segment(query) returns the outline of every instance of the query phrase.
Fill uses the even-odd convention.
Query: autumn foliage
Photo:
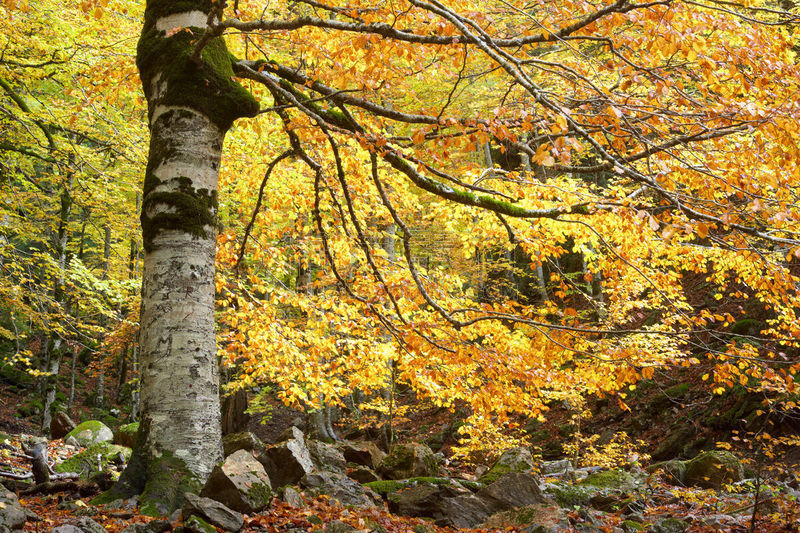
[[[355,393],[375,410],[392,411],[391,391],[400,383],[442,407],[468,406],[465,446],[475,448],[514,443],[513,414],[543,417],[552,403],[603,394],[626,409],[626,390],[664,367],[714,361],[714,370],[703,377],[719,393],[736,384],[766,393],[765,410],[794,408],[800,322],[797,315],[800,214],[797,207],[798,83],[793,14],[767,2],[627,1],[444,1],[263,3],[243,0],[219,8],[220,17],[196,39],[225,33],[240,81],[262,102],[260,117],[238,121],[228,138],[221,176],[217,293],[220,353],[236,374],[236,386],[271,385],[285,401],[311,408],[343,402]],[[123,282],[136,275],[137,252],[131,238],[144,154],[144,115],[132,58],[143,6],[136,2],[100,0],[58,7],[15,0],[0,7],[4,38],[0,74],[3,81],[2,158],[3,217],[0,221],[0,337],[11,347],[50,330],[111,358],[133,344],[133,289]],[[32,233],[56,237],[61,220],[70,236],[66,263],[49,242],[32,245]],[[74,201],[70,216],[58,218],[62,190]],[[112,227],[110,260],[102,261],[104,226]],[[54,279],[68,285],[72,301],[55,298]],[[36,355],[15,347],[17,358]]]

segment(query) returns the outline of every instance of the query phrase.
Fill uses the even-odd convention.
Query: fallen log
[[[89,481],[52,481],[34,485],[20,492],[21,495],[44,494],[52,494],[62,492],[76,492],[82,497],[91,496],[100,493],[100,488],[96,483]]]

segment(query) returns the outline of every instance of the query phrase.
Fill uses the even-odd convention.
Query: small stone
[[[85,533],[105,533],[106,529],[102,525],[89,518],[85,517],[80,519],[72,523],[75,525],[82,531]]]
[[[52,529],[50,533],[85,533],[81,529],[74,525],[70,524],[63,524]]]
[[[301,495],[297,490],[290,486],[284,487],[283,497],[283,501],[293,507],[297,508],[301,508],[305,507],[305,503]]]
[[[193,515],[197,515],[204,519],[213,525],[221,528],[227,531],[238,531],[243,527],[244,521],[242,514],[231,509],[219,502],[210,498],[202,497],[188,492],[184,494],[184,505],[182,511],[183,516],[187,517]]]

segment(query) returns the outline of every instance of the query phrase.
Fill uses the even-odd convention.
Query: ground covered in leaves
[[[643,495],[647,504],[636,516],[646,527],[668,517],[678,518],[688,524],[690,532],[712,532],[721,531],[740,532],[755,531],[764,532],[797,531],[800,523],[800,505],[794,496],[767,486],[760,489],[759,505],[754,519],[752,486],[744,483],[725,491],[694,489],[669,485],[658,475],[651,475]],[[442,533],[454,530],[436,526],[423,519],[394,516],[385,510],[347,508],[324,497],[311,497],[304,495],[305,507],[294,507],[276,498],[268,509],[259,514],[246,516],[244,532],[335,531]],[[61,492],[53,494],[20,496],[21,504],[31,513],[25,531],[48,531],[57,526],[70,523],[83,516],[88,516],[111,532],[118,533],[131,524],[149,522],[154,518],[141,515],[136,508],[126,509],[92,506],[90,497],[79,497],[78,493]],[[567,513],[574,531],[622,532],[637,531],[629,526],[630,508],[602,513],[578,506]],[[477,531],[509,531],[524,530],[525,525],[519,523],[525,509],[490,520],[491,527]],[[11,451],[20,444],[12,439],[10,447],[3,450],[4,471],[23,473],[31,469],[22,455]],[[57,463],[68,458],[77,451],[57,439],[49,444],[50,457]],[[181,517],[173,515],[168,527],[176,528],[182,524]],[[460,465],[460,476],[469,473]]]

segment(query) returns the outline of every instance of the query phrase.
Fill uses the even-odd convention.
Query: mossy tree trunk
[[[199,487],[222,456],[218,380],[214,322],[214,264],[217,229],[217,183],[224,135],[236,118],[256,115],[259,106],[252,96],[232,79],[232,59],[221,37],[210,40],[195,61],[192,47],[206,28],[212,4],[209,0],[147,0],[143,31],[137,48],[137,61],[149,111],[150,145],[141,212],[144,248],[140,346],[141,378],[141,424],[135,455],[109,498],[140,492],[143,509],[166,513],[182,504],[183,491]]]

